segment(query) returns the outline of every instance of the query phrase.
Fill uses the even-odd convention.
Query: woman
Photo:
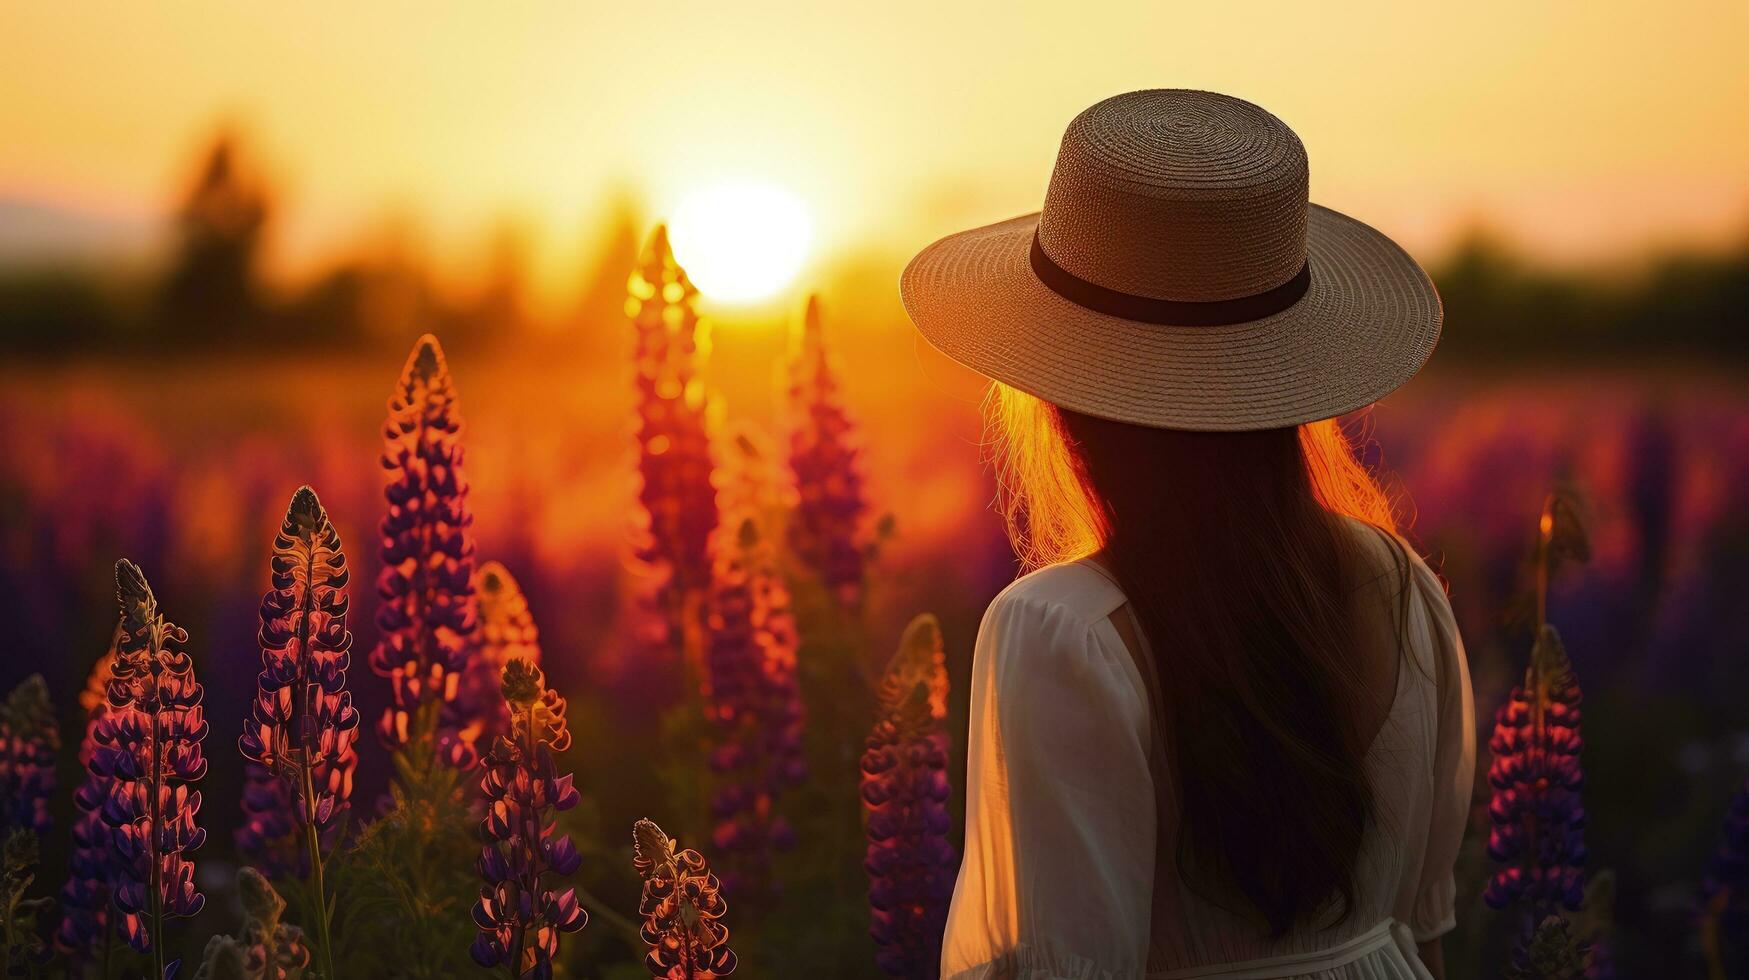
[[[1006,515],[1019,552],[1035,570],[997,596],[980,627],[973,671],[965,854],[942,946],[945,978],[1443,978],[1439,937],[1454,926],[1452,869],[1468,810],[1474,762],[1473,713],[1463,649],[1441,584],[1397,535],[1390,503],[1354,456],[1334,418],[1368,405],[1412,377],[1433,350],[1442,317],[1436,291],[1414,261],[1374,229],[1307,202],[1307,156],[1295,133],[1256,105],[1212,93],[1166,90],[1119,95],[1080,114],[1065,133],[1042,212],[947,238],[920,253],[903,275],[904,302],[925,337],[946,354],[990,377]]]

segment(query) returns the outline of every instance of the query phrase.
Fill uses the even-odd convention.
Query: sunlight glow
[[[739,182],[714,185],[695,192],[683,199],[672,218],[669,235],[676,257],[700,291],[710,298],[731,302],[745,302],[769,298],[794,278],[807,254],[812,235],[812,221],[801,199],[785,188],[768,182]]]

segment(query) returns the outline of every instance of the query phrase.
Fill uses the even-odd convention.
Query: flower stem
[[[305,831],[310,864],[310,884],[317,901],[316,928],[322,963],[324,980],[337,980],[333,965],[329,917],[329,904],[324,884],[323,861],[320,849],[319,833],[314,820],[313,783],[309,768],[306,764],[302,769],[303,789],[306,810]]]
[[[162,893],[162,863],[158,846],[162,836],[162,804],[161,797],[162,769],[158,712],[152,713],[152,756],[153,776],[149,783],[149,790],[152,795],[149,811],[150,838],[148,849],[150,863],[149,880],[149,912],[151,923],[151,946],[155,980],[164,978],[164,957],[162,945],[163,898]]]
[[[115,927],[115,913],[112,908],[106,917],[103,946],[101,960],[101,974],[102,980],[111,980],[111,960]]]
[[[540,898],[540,816],[531,802],[521,808],[522,831],[529,860],[529,869],[524,883],[528,891],[529,909],[538,910]],[[532,780],[539,741],[536,731],[535,701],[527,706],[524,730],[525,742],[523,764],[529,771]],[[516,928],[512,951],[511,968],[513,980],[520,975],[529,922],[519,922]]]

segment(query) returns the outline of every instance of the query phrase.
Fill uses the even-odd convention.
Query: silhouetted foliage
[[[174,254],[159,291],[157,315],[159,333],[192,342],[210,342],[255,324],[263,308],[257,280],[264,235],[271,215],[271,201],[263,183],[248,170],[238,135],[226,131],[208,148],[192,185],[185,194],[176,219]]]

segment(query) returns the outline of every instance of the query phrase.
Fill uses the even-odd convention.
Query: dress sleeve
[[[1142,975],[1148,951],[1155,829],[1155,803],[1148,761],[1149,730],[1145,698],[1131,657],[1107,623],[1088,623],[1062,606],[1005,593],[986,614],[975,649],[970,714],[965,852],[943,940],[943,980],[1128,980]]]
[[[1409,924],[1414,940],[1425,943],[1450,931],[1456,926],[1454,867],[1470,813],[1476,755],[1474,705],[1465,651],[1450,605],[1440,582],[1424,564],[1415,561],[1413,575],[1431,642],[1437,690],[1431,801],[1428,834]]]

